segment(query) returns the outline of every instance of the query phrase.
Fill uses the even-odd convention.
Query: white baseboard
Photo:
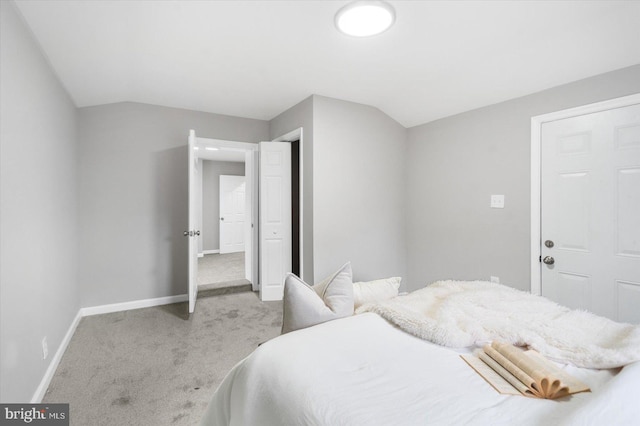
[[[168,296],[159,298],[147,299],[104,305],[82,308],[82,316],[89,316],[101,314],[117,312],[143,308],[183,302],[188,300],[188,294],[182,294],[180,295]]]
[[[42,400],[55,373],[65,351],[82,317],[129,310],[163,305],[188,301],[188,294],[179,295],[148,299],[112,304],[81,308],[79,310],[72,322],[59,347],[51,361],[44,375],[31,400],[31,403],[40,403]]]
[[[44,396],[55,373],[65,351],[82,317],[82,309],[80,309],[73,320],[51,361],[44,375],[31,400],[32,404],[40,403]]]
[[[203,250],[203,255],[210,254],[219,254],[220,252],[220,250],[218,249],[214,250]]]

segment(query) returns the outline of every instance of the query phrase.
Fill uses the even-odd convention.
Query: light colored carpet
[[[88,317],[82,319],[59,365],[43,401],[47,403],[70,403],[71,425],[81,426],[120,425],[197,425],[212,394],[231,367],[253,351],[258,344],[279,335],[282,315],[282,302],[261,302],[255,293],[245,292],[198,299],[195,313],[188,319],[186,303],[177,304]]]
[[[219,254],[208,254],[198,259],[198,285],[201,290],[206,289],[206,290],[236,286],[242,286],[250,283],[245,277],[245,252],[238,252],[237,253]]]

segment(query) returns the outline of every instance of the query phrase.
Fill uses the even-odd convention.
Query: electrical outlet
[[[496,283],[500,283],[500,281],[499,277],[495,276],[491,276],[490,279],[491,282]]]
[[[48,348],[47,337],[45,336],[42,340],[42,348],[43,360],[46,360],[48,356]]]
[[[491,195],[490,203],[490,207],[493,208],[504,208],[505,200],[505,199],[504,195]]]

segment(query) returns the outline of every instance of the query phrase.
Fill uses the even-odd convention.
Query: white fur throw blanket
[[[359,308],[356,313],[375,312],[404,331],[423,339],[443,346],[454,347],[466,347],[484,344],[492,340],[500,340],[521,346],[529,346],[551,359],[587,368],[610,368],[619,367],[640,360],[640,325],[623,324],[583,311],[573,310],[559,305],[547,299],[501,285],[482,281],[465,282],[457,281],[440,281],[404,296],[399,296],[383,302],[365,305]]]

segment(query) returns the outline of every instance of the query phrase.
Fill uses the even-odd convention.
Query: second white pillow
[[[401,277],[392,277],[390,278],[382,279],[366,282],[358,282],[353,284],[354,292],[354,308],[356,309],[360,306],[367,303],[373,303],[383,301],[397,296],[401,281]]]

